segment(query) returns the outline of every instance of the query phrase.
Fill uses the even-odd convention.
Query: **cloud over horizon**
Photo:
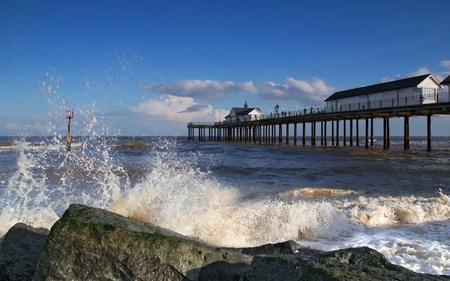
[[[146,100],[131,108],[132,112],[145,118],[170,120],[175,121],[195,121],[199,120],[204,121],[214,120],[214,116],[216,112],[212,106],[208,104],[200,104],[195,102],[193,98],[189,97],[182,97],[171,95],[161,95],[159,98]]]
[[[337,89],[326,84],[325,81],[317,77],[313,77],[310,81],[301,80],[297,80],[292,77],[288,77],[284,80],[284,84],[277,84],[271,81],[264,82],[261,87],[261,95],[267,99],[272,100],[280,100],[282,101],[297,100],[301,102],[305,105],[316,105],[319,103],[323,103],[325,99],[336,91]]]
[[[401,79],[417,76],[423,75],[431,73],[432,74],[440,81],[444,80],[449,74],[450,76],[450,71],[447,71],[434,73],[431,71],[426,67],[421,67],[415,71],[407,73],[405,76],[398,74],[394,76],[390,77],[385,77],[381,78],[379,82],[383,83],[385,82],[389,82]],[[450,60],[442,60],[439,64],[439,66],[441,66],[445,68],[450,70]]]
[[[189,97],[206,101],[216,101],[224,99],[228,94],[236,92],[246,92],[255,94],[257,93],[257,89],[252,82],[237,83],[230,81],[221,82],[207,79],[209,80],[180,80],[173,83],[156,86],[152,85],[141,85],[140,88],[148,91],[172,96],[185,97]]]
[[[252,82],[236,83],[232,81],[221,82],[212,80],[180,80],[173,83],[163,84],[157,86],[151,85],[140,85],[141,89],[165,95],[194,98],[210,102],[224,99],[228,94],[236,92],[245,92],[253,94],[261,93],[262,96],[270,100],[290,100],[297,99],[306,102],[321,102],[336,90],[335,88],[327,85],[324,80],[314,76],[310,81],[298,80],[292,77],[286,77],[283,84],[278,84],[271,81],[264,82],[260,85],[255,86]]]
[[[450,60],[442,60],[439,64],[439,65],[444,67],[445,68],[450,69]]]

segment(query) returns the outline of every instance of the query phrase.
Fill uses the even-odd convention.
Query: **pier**
[[[359,146],[362,142],[359,137],[364,136],[364,145],[366,149],[374,145],[374,119],[382,119],[383,149],[390,149],[390,137],[391,133],[390,118],[403,118],[403,150],[410,150],[410,117],[426,116],[426,121],[427,151],[431,151],[432,145],[431,127],[432,123],[432,117],[442,115],[450,115],[450,103],[446,92],[444,102],[373,108],[362,106],[348,106],[346,111],[336,110],[332,111],[324,109],[286,112],[261,116],[255,120],[245,119],[231,122],[197,123],[192,122],[188,123],[188,139],[193,142],[196,138],[200,141],[248,142],[266,144],[307,145],[308,137],[310,146]],[[307,135],[306,129],[307,124],[310,130]],[[328,141],[331,136],[331,142]],[[363,128],[364,132],[359,129]]]

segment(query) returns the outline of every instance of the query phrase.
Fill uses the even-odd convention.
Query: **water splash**
[[[390,197],[392,196],[368,197],[360,196],[355,199],[350,200],[346,199],[342,200],[336,200],[334,203],[337,209],[346,214],[348,220],[354,223],[370,227],[384,227],[401,224],[418,224],[436,221],[446,221],[450,219],[450,197],[440,190],[437,197],[428,198],[416,196],[410,196]]]
[[[0,227],[0,235],[3,235],[15,222],[23,222],[38,227],[50,228],[55,221],[60,217],[70,204],[79,203],[102,208],[106,208],[112,200],[119,197],[121,192],[129,187],[129,179],[127,173],[110,154],[109,147],[103,138],[89,137],[78,141],[78,145],[70,152],[66,152],[63,139],[55,137],[51,139],[44,138],[38,142],[31,142],[21,141],[13,148],[17,156],[17,169],[8,179],[4,193],[0,200],[0,219],[2,223]]]
[[[175,147],[179,144],[173,141],[165,140],[155,145],[148,159],[148,173],[141,181],[133,187],[122,197],[111,204],[110,210],[126,216],[152,223],[175,231],[184,235],[191,236],[215,245],[234,247],[255,246],[270,242],[276,242],[288,240],[329,238],[346,232],[355,227],[350,224],[342,215],[335,211],[330,203],[301,201],[290,202],[262,197],[249,200],[237,189],[220,183],[209,171],[199,168],[197,160],[199,152],[183,154],[180,150]]]
[[[129,188],[130,183],[128,175],[118,159],[112,157],[110,142],[114,141],[114,137],[107,139],[102,136],[117,136],[120,132],[108,118],[107,111],[112,104],[104,102],[110,97],[116,95],[123,96],[133,74],[131,68],[132,64],[143,60],[139,53],[128,51],[118,52],[110,56],[105,54],[105,64],[102,71],[92,71],[80,84],[86,86],[85,91],[76,90],[80,85],[68,85],[70,79],[66,79],[60,70],[50,67],[41,73],[38,86],[40,96],[44,101],[34,102],[35,108],[28,124],[16,126],[22,138],[12,149],[16,154],[16,170],[9,172],[0,199],[0,237],[16,222],[24,222],[34,226],[50,227],[71,203],[79,203],[102,208],[107,208],[111,201],[119,197],[121,192]],[[65,150],[65,135],[67,128],[65,113],[66,107],[73,109],[75,117],[72,121],[73,149],[69,154]],[[30,136],[50,136],[36,138]]]

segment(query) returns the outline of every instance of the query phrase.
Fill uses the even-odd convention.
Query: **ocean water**
[[[368,246],[381,252],[392,262],[418,272],[450,275],[450,137],[433,137],[433,151],[427,153],[425,137],[411,137],[411,150],[403,151],[402,138],[392,138],[391,150],[383,150],[379,140],[375,141],[375,147],[366,150],[362,147],[321,147],[219,142],[190,142],[184,137],[74,137],[72,152],[65,151],[64,137],[0,137],[0,237],[18,221],[49,229],[71,203],[79,203],[106,209],[130,217],[155,224],[218,246],[235,247],[247,247],[289,240],[294,240],[304,246],[324,250],[332,250],[349,247]]]

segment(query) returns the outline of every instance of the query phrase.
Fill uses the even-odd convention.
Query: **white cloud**
[[[428,74],[432,73],[431,72],[427,67],[422,67],[417,70],[409,73],[405,76],[405,77],[399,74],[396,75],[391,77],[384,77],[380,79],[380,83],[389,82],[406,78],[418,76]]]
[[[6,128],[12,130],[16,130],[16,131],[24,129],[22,128],[24,127],[15,122],[11,122],[7,124]]]
[[[336,89],[326,84],[324,80],[314,77],[309,81],[297,80],[291,77],[287,77],[284,81],[284,84],[277,84],[270,81],[262,83],[262,94],[265,98],[273,100],[297,100],[307,105],[323,104],[324,100],[336,91]]]
[[[167,120],[178,121],[191,121],[214,122],[216,118],[220,117],[220,111],[216,110],[209,104],[198,104],[190,97],[182,97],[171,95],[163,95],[156,99],[149,99],[140,103],[136,106],[131,108],[132,112],[147,118]]]
[[[51,122],[34,123],[37,121],[29,120],[29,122],[31,123],[22,125],[16,122],[10,122],[6,125],[6,129],[11,130],[9,131],[22,134],[49,135],[56,131],[56,125]]]
[[[252,82],[237,83],[230,81],[222,82],[210,80],[181,80],[170,84],[165,84],[157,86],[149,85],[142,85],[141,88],[149,91],[167,95],[183,97],[189,97],[209,101],[215,101],[223,99],[228,94],[235,92],[247,92],[255,94],[258,91]]]
[[[439,65],[444,67],[445,68],[450,69],[450,60],[444,60],[440,62]]]
[[[407,77],[412,77],[428,74],[432,73],[431,72],[427,67],[422,67],[417,70],[418,71],[411,72],[407,74]]]
[[[380,79],[381,84],[382,83],[389,82],[400,79],[403,77],[399,74],[396,75],[392,77],[384,77]]]

